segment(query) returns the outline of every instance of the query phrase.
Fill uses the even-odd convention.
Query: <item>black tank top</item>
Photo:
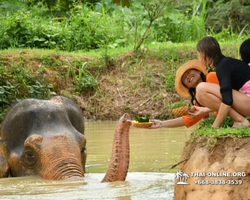
[[[216,72],[220,85],[220,91],[222,95],[222,102],[227,105],[231,106],[233,104],[232,89],[239,90],[246,82],[250,80],[250,66],[244,62],[240,60],[228,57],[222,56],[216,66]]]

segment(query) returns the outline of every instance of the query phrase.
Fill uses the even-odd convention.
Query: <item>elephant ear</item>
[[[7,177],[9,173],[9,167],[7,161],[7,159],[4,152],[5,152],[4,149],[3,143],[1,135],[2,131],[1,126],[0,125],[0,178]]]

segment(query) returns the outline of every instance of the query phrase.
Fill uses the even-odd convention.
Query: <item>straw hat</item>
[[[179,68],[176,73],[175,84],[175,88],[178,94],[183,97],[185,98],[190,97],[190,95],[187,87],[184,86],[181,80],[182,77],[185,72],[190,69],[194,69],[199,70],[199,71],[205,73],[203,74],[207,74],[207,70],[202,66],[200,61],[198,60],[191,60],[186,63]]]

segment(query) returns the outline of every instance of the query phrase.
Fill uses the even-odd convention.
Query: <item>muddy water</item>
[[[86,122],[87,149],[88,153],[86,171],[86,177],[82,180],[52,181],[43,180],[35,177],[24,177],[0,179],[0,199],[40,199],[38,200],[49,199],[53,200],[58,199],[88,199],[132,200],[157,199],[173,199],[174,175],[178,168],[172,170],[168,169],[174,164],[178,162],[185,142],[193,129],[182,128],[174,129],[160,129],[150,130],[131,127],[130,132],[130,151],[131,149],[129,171],[126,182],[100,183],[106,172],[111,154],[112,141],[114,132],[117,122]]]

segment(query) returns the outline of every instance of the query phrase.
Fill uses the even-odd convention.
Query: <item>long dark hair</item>
[[[250,38],[246,40],[241,44],[240,48],[240,52],[242,60],[248,64],[249,62],[250,64]]]
[[[220,57],[223,56],[221,49],[219,44],[215,38],[211,36],[206,36],[199,41],[196,46],[197,51],[201,53],[204,53],[204,60],[207,61],[209,57],[211,59],[209,65],[209,67],[212,63],[216,68],[216,66],[218,62]]]
[[[194,88],[189,88],[189,93],[191,96],[191,105],[194,105],[195,103],[195,102],[200,106],[201,106],[199,102],[197,101],[196,96],[196,89]],[[205,74],[201,72],[200,75],[203,82],[206,82],[206,78]]]

